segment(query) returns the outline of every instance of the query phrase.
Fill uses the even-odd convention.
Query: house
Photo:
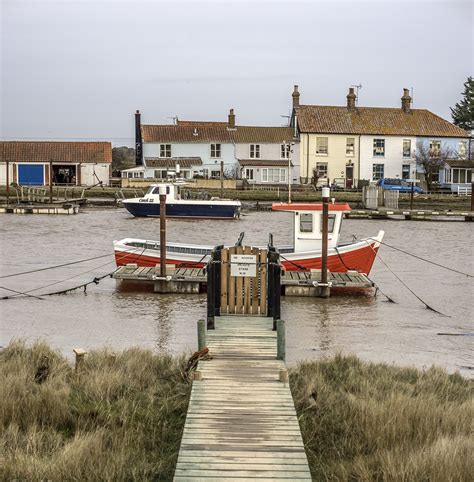
[[[288,170],[291,165],[293,171],[289,179],[299,179],[299,159],[298,142],[294,138],[295,130],[288,127],[236,126],[234,109],[230,109],[227,122],[185,121],[177,119],[175,124],[159,125],[140,125],[140,129],[136,129],[136,139],[137,151],[143,153],[142,158],[137,158],[137,167],[122,172],[123,177],[137,177],[164,179],[174,175],[187,179],[199,177],[208,178],[219,178],[222,166],[225,176],[234,179],[242,177],[249,183],[288,184]],[[136,123],[140,123],[140,114],[138,110],[135,115]]]
[[[404,89],[400,108],[361,107],[357,105],[357,98],[353,88],[349,89],[345,106],[300,105],[298,87],[296,85],[293,94],[293,113],[291,123],[298,131],[300,138],[300,159],[302,182],[314,182],[315,177],[326,182],[330,180],[346,187],[356,187],[384,178],[397,178],[405,179],[414,178],[416,174],[416,165],[414,154],[418,141],[425,139],[436,139],[458,144],[467,140],[468,134],[463,130],[425,109],[411,109],[411,99],[408,89]]]
[[[90,186],[98,184],[108,185],[111,172],[112,154],[111,142],[60,142],[0,141],[0,184],[7,184],[7,165],[9,183],[16,183],[20,185],[39,186],[50,184],[50,175],[53,185],[81,185]]]

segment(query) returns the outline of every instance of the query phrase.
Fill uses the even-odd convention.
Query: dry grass
[[[423,372],[415,369],[406,369],[380,364],[364,363],[354,357],[338,356],[331,360],[302,364],[291,372],[291,387],[314,480],[356,481],[427,481],[452,482],[471,481],[474,470],[472,455],[474,447],[472,436],[474,408],[472,395],[473,383],[456,374],[449,375],[441,369],[433,368]]]
[[[0,428],[1,432],[0,479],[42,480],[170,480],[174,470],[191,387],[183,382],[179,372],[182,361],[156,355],[146,350],[130,349],[112,357],[105,350],[87,355],[81,375],[77,377],[72,366],[61,356],[40,342],[29,348],[18,342],[10,345],[0,356]],[[35,383],[35,374],[41,365],[47,366],[48,377],[43,383]]]

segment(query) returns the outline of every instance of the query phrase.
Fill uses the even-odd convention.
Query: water
[[[452,372],[458,370],[465,376],[472,376],[474,363],[472,352],[474,336],[438,336],[438,332],[461,333],[474,332],[474,280],[414,259],[383,246],[379,252],[382,258],[426,303],[449,316],[441,316],[425,308],[388,270],[379,260],[375,262],[371,275],[383,291],[398,303],[388,303],[383,296],[334,297],[327,300],[311,298],[282,298],[282,316],[287,322],[287,355],[289,363],[328,356],[338,352],[355,354],[363,359],[418,367],[441,366]],[[115,280],[106,278],[97,285],[89,286],[86,293],[81,290],[66,295],[47,297],[43,300],[21,297],[0,301],[1,330],[0,345],[5,346],[13,339],[20,338],[30,341],[44,339],[71,357],[74,346],[88,350],[106,345],[118,349],[136,345],[174,354],[193,351],[196,347],[196,320],[205,315],[206,305],[205,295],[159,295],[151,292],[125,289]],[[159,220],[134,218],[122,209],[89,209],[76,216],[22,216],[4,215],[0,220],[0,276],[111,253],[113,240],[125,237],[159,239]],[[342,238],[348,240],[353,236],[371,236],[384,229],[386,242],[462,271],[474,274],[473,224],[459,222],[440,222],[344,220]],[[266,244],[269,232],[273,232],[276,244],[288,244],[292,236],[292,215],[288,213],[246,213],[240,221],[168,221],[168,240],[207,244],[234,243],[243,230],[248,243]],[[5,289],[24,291],[51,285],[30,293],[36,295],[76,286],[112,271],[116,265],[111,257],[19,277],[0,279],[0,296],[15,294]]]

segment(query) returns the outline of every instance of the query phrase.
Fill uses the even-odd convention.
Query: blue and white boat
[[[164,183],[160,184],[152,184],[144,196],[139,198],[124,199],[122,202],[123,206],[133,215],[139,217],[160,217],[160,186],[166,188],[166,216],[174,218],[200,218],[223,219],[236,219],[240,216],[241,206],[240,201],[225,200],[218,198],[212,198],[209,200],[195,200],[181,199],[181,185],[169,183]]]

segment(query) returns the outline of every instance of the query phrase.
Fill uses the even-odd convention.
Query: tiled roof
[[[302,105],[296,109],[299,130],[303,132],[313,133],[344,134],[387,135],[421,136],[436,137],[469,137],[467,132],[425,109],[412,109],[408,114],[398,108],[357,107],[355,111],[350,111],[345,107],[335,106]]]
[[[467,168],[474,168],[474,160],[460,159],[454,159],[450,160],[445,161],[450,167]]]
[[[278,167],[288,167],[288,160],[273,160],[251,159],[239,159],[238,161],[240,165],[244,167],[246,166],[259,167],[263,166],[263,167],[267,166]],[[293,166],[293,164],[290,165]]]
[[[199,157],[177,157],[167,158],[149,157],[145,157],[145,166],[150,167],[175,168],[176,164],[178,164],[182,167],[190,167],[198,165],[202,165],[202,159]]]
[[[0,160],[14,162],[45,162],[86,163],[91,162],[112,163],[112,148],[110,142],[69,142],[17,141],[0,141]]]
[[[148,143],[210,143],[214,142],[219,143],[273,143],[290,142],[293,138],[293,129],[288,127],[238,126],[232,130],[227,127],[227,123],[179,121],[179,125],[142,125],[142,134],[143,142]]]

